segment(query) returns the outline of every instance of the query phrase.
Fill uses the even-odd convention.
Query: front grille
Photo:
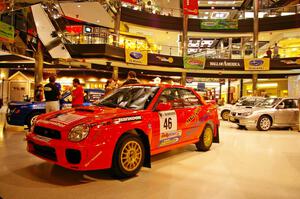
[[[57,161],[57,158],[55,149],[51,147],[46,146],[42,146],[34,143],[30,141],[27,143],[32,147],[33,151],[32,152],[37,155],[42,157],[53,161]]]
[[[38,135],[54,139],[61,139],[61,135],[59,131],[43,127],[37,126],[35,126],[34,129],[34,133]]]

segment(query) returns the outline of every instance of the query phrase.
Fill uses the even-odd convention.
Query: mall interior
[[[0,199],[33,198],[162,198],[245,198],[300,199],[300,121],[298,105],[300,98],[300,0],[41,0],[0,0],[0,195]],[[76,77],[89,97],[91,106],[100,100],[105,99],[108,82],[114,80],[121,91],[130,71],[134,71],[141,86],[155,85],[159,88],[189,88],[194,92],[193,96],[201,96],[201,106],[210,107],[205,114],[212,116],[213,109],[218,112],[211,129],[220,142],[213,143],[208,152],[198,152],[197,144],[180,145],[175,143],[172,150],[162,150],[158,153],[152,151],[151,135],[145,149],[150,151],[144,162],[151,161],[151,168],[145,166],[133,177],[119,179],[111,176],[110,168],[77,170],[76,163],[70,168],[49,159],[52,140],[46,135],[57,130],[45,131],[43,136],[38,135],[47,146],[34,145],[34,150],[40,150],[38,155],[31,152],[28,139],[44,116],[45,112],[36,107],[48,105],[44,98],[36,102],[37,85],[47,85],[50,76],[55,76],[63,94],[73,89],[73,81]],[[134,126],[140,120],[139,111],[124,109],[121,117],[116,106],[115,118]],[[154,133],[163,124],[154,118],[148,118],[158,125],[148,123],[147,129]],[[93,125],[114,129],[109,125],[117,125],[114,120]],[[65,144],[83,149],[86,141]],[[261,100],[252,106],[242,104],[248,99]],[[106,118],[105,113],[92,112],[95,118]],[[176,125],[180,126],[180,116],[176,109]],[[101,155],[101,151],[84,166],[90,164]],[[110,146],[115,159],[118,147]],[[262,106],[266,101],[274,100],[272,106]],[[29,113],[29,109],[39,109],[38,113]],[[183,136],[184,130],[175,129],[177,133]],[[248,126],[255,115],[253,128]],[[230,119],[240,115],[247,119]],[[295,103],[286,109],[287,101]],[[106,140],[101,140],[96,146],[105,144]],[[125,118],[126,111],[134,115]],[[112,134],[104,138],[112,140]],[[175,111],[164,107],[164,111]],[[202,133],[199,142],[206,134]]]

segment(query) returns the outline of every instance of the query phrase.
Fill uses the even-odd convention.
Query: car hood
[[[85,123],[86,124],[90,124],[98,122],[115,118],[120,118],[130,116],[140,116],[141,111],[117,108],[91,106],[89,107],[83,107],[70,109],[66,110],[58,111],[43,115],[38,118],[37,125],[50,125],[56,128],[71,128],[79,124]]]
[[[269,109],[268,108],[262,107],[245,107],[241,108],[236,108],[230,112],[241,113],[250,112],[250,111],[252,112],[265,109]]]

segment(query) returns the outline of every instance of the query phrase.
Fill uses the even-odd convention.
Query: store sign
[[[0,41],[5,42],[13,43],[14,41],[14,36],[15,30],[14,32],[14,27],[10,25],[0,21]]]
[[[210,59],[206,60],[205,68],[210,69],[233,69],[231,70],[237,69],[241,69],[242,71],[243,65],[243,60],[239,59]]]
[[[70,33],[78,33],[78,34],[82,33],[83,29],[82,25],[69,25],[67,26],[66,26],[65,30]]]
[[[212,19],[208,20],[202,20],[201,23],[201,29],[219,30],[227,30],[238,29],[238,20],[234,20],[220,19]]]
[[[122,2],[133,4],[137,4],[137,0],[122,0]]]
[[[126,48],[125,51],[126,63],[137,64],[143,65],[147,65],[148,63],[148,55],[147,50],[139,50],[128,48]]]
[[[245,70],[250,71],[254,71],[269,70],[270,68],[270,59],[268,58],[258,58],[254,59],[244,59],[244,64]]]
[[[184,57],[184,68],[191,69],[204,69],[205,63],[205,57],[201,56],[188,56]]]
[[[174,61],[175,60],[171,57],[160,56],[156,56],[156,60],[157,59],[162,62],[173,63]]]
[[[184,15],[198,15],[198,0],[183,0],[183,9]]]

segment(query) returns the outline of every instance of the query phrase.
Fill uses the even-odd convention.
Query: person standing
[[[110,78],[112,79],[110,79],[106,82],[105,89],[105,95],[103,96],[106,96],[113,92],[116,88],[118,88],[117,80]]]
[[[82,106],[84,101],[84,91],[81,85],[80,86],[80,82],[79,79],[75,78],[74,80],[73,78],[73,82],[74,90],[72,92],[72,106],[73,108],[76,107]]]
[[[36,89],[35,92],[35,94],[34,101],[38,101],[39,102],[43,100],[43,85],[41,84],[39,84]]]
[[[140,82],[136,77],[136,73],[133,71],[129,71],[128,74],[127,80],[124,82],[122,86],[130,84],[139,84]]]
[[[60,94],[59,90],[56,85],[55,83],[56,79],[55,76],[50,76],[49,79],[49,83],[44,86],[44,94],[46,101],[46,113],[53,112],[51,111],[56,111],[60,110],[60,106],[59,102]]]
[[[272,58],[272,52],[270,46],[266,52],[267,56],[267,58]]]
[[[275,45],[273,49],[273,57],[275,58],[279,58],[279,47],[276,42]]]

